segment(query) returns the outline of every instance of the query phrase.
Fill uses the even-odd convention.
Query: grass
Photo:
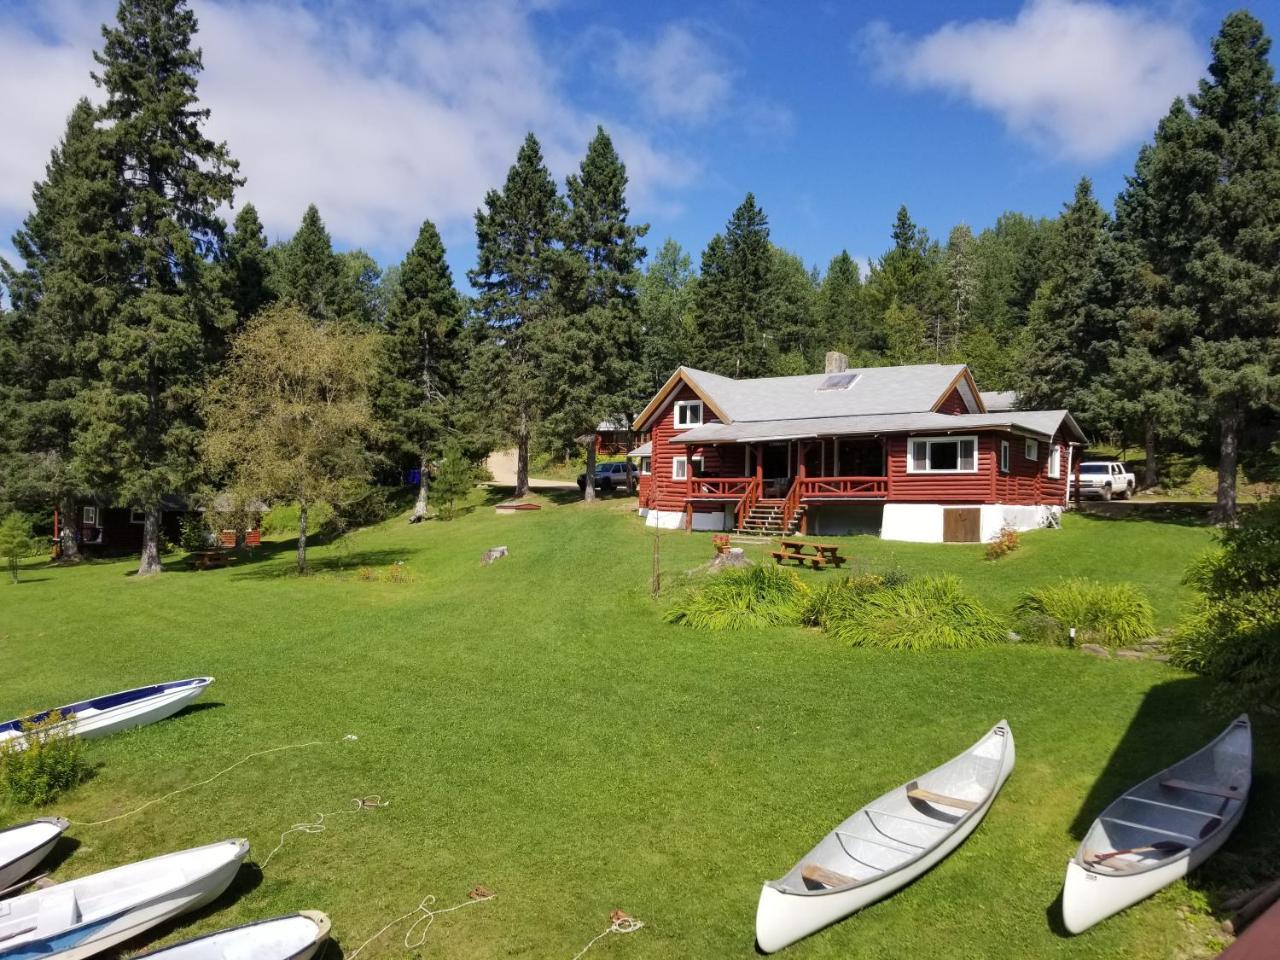
[[[135,580],[131,560],[55,570],[31,562],[19,586],[0,586],[0,717],[161,679],[208,673],[219,678],[200,708],[145,729],[88,744],[97,774],[50,809],[78,821],[102,820],[229,765],[256,749],[321,739],[326,744],[250,761],[219,780],[107,826],[71,828],[78,845],[55,869],[59,879],[225,837],[248,836],[260,863],[290,825],[353,806],[351,798],[380,793],[390,807],[330,817],[326,833],[290,835],[269,866],[210,911],[161,931],[166,941],[305,907],[328,911],[346,955],[428,893],[450,906],[479,882],[498,894],[493,902],[437,918],[418,957],[572,957],[620,908],[647,922],[642,931],[597,942],[588,958],[750,958],[759,882],[782,874],[813,842],[855,807],[965,748],[1003,716],[1017,735],[1018,767],[981,829],[951,858],[907,890],[788,950],[795,958],[1166,958],[1206,944],[1205,898],[1280,868],[1276,830],[1280,745],[1274,722],[1257,717],[1257,779],[1245,823],[1222,853],[1183,884],[1073,940],[1059,935],[1050,919],[1066,862],[1091,818],[1118,790],[1203,743],[1224,719],[1203,712],[1204,683],[1159,663],[1102,661],[1067,650],[1020,646],[928,654],[854,649],[814,630],[792,627],[706,634],[666,624],[648,591],[654,541],[619,498],[590,507],[546,501],[542,511],[501,517],[486,507],[451,523],[393,521],[314,552],[317,574],[290,576],[290,541],[230,569]],[[844,542],[857,567],[953,575],[992,608],[1007,613],[1021,590],[1041,582],[1113,569],[1143,586],[1167,626],[1188,597],[1178,580],[1185,561],[1210,541],[1203,528],[1069,517],[1063,530],[1026,534],[1023,549],[993,565],[980,548],[892,544],[861,537]],[[661,562],[669,580],[711,558],[709,536],[662,535]],[[363,952],[362,958],[403,956],[404,923]],[[407,582],[356,578],[359,567],[382,569],[400,560],[413,575]],[[481,568],[482,551],[502,543],[511,556]],[[27,819],[29,811],[5,808],[0,821]],[[832,575],[804,571],[810,584]]]

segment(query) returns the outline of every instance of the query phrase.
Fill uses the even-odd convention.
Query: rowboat
[[[49,853],[68,826],[68,820],[49,817],[38,819],[0,830],[0,894],[7,890],[33,870]]]
[[[28,893],[0,903],[0,960],[80,960],[123,942],[163,922],[213,901],[228,887],[249,850],[247,840],[233,839],[130,864]]]
[[[0,724],[0,742],[25,740],[24,727],[45,721],[55,710],[66,720],[67,729],[73,734],[83,738],[98,737],[158,721],[174,714],[199,697],[213,681],[213,677],[198,677],[127,690],[78,702]],[[14,742],[14,748],[26,745]]]
[[[1252,749],[1251,727],[1247,715],[1242,715],[1206,746],[1132,788],[1109,805],[1093,823],[1073,859],[1068,863],[1062,901],[1064,926],[1076,934],[1155,893],[1201,864],[1223,845],[1242,817],[1251,783]]]
[[[1002,720],[969,749],[941,766],[872,801],[838,825],[781,878],[763,884],[756,917],[756,941],[761,950],[770,954],[879,900],[919,877],[957,848],[977,828],[1015,764],[1015,748],[1009,724]]]
[[[331,922],[326,914],[316,911],[301,911],[294,914],[238,926],[193,939],[137,957],[134,960],[227,960],[231,958],[250,958],[254,960],[310,960],[328,937]]]

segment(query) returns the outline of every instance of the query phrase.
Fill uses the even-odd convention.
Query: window
[[[1025,458],[1029,460],[1038,460],[1038,441],[1028,438],[1025,442],[1025,451],[1024,449]]]
[[[942,472],[957,473],[977,473],[977,441],[975,436],[928,439],[911,438],[909,442],[908,473]]]
[[[651,457],[640,457],[640,473],[643,475],[651,475]]]
[[[1050,449],[1048,471],[1048,476],[1053,479],[1059,479],[1061,476],[1061,455],[1062,451],[1060,445],[1054,444]]]
[[[688,477],[688,461],[686,457],[674,457],[672,461],[672,478],[675,480],[686,480]]]
[[[135,524],[143,524],[145,521],[145,511],[135,508],[131,508],[130,515],[130,523]]]
[[[86,526],[96,526],[98,521],[97,509],[96,506],[84,506],[82,509],[82,523]]]
[[[675,426],[680,427],[692,427],[701,425],[703,421],[703,403],[699,401],[679,401],[674,404],[675,418]]]
[[[1001,473],[1008,473],[1010,469],[1010,443],[1002,440],[1000,444],[1000,454],[999,469]]]

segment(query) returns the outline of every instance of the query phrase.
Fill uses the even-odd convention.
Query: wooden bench
[[[836,872],[815,864],[807,864],[801,867],[801,878],[810,883],[830,888],[834,888],[854,885],[858,883],[857,878]]]
[[[968,811],[975,810],[980,806],[980,802],[970,801],[941,794],[917,787],[907,790],[907,797],[920,800],[935,805],[947,806]]]
[[[226,567],[236,559],[233,555],[221,550],[196,551],[188,555],[187,561],[198,570],[206,570]]]
[[[1200,784],[1176,778],[1161,780],[1160,785],[1167,788],[1192,792],[1229,799],[1238,800],[1245,799],[1237,787],[1229,787],[1224,788],[1216,785]]]
[[[805,554],[784,550],[780,551],[772,551],[771,554],[775,559],[778,564],[793,560],[797,561],[801,567],[811,558]]]
[[[796,560],[800,566],[807,564],[816,570],[824,569],[828,566],[840,567],[847,559],[839,554],[839,547],[831,544],[816,544],[795,540],[781,540],[780,545],[782,550],[771,553],[780,564],[788,560]],[[813,553],[806,553],[810,549]]]

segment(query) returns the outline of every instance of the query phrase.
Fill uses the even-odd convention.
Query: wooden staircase
[[[770,536],[785,536],[793,534],[798,527],[805,509],[804,505],[800,504],[791,517],[790,522],[784,525],[784,509],[785,501],[781,499],[760,499],[753,504],[746,515],[739,521],[738,532],[751,535]]]

